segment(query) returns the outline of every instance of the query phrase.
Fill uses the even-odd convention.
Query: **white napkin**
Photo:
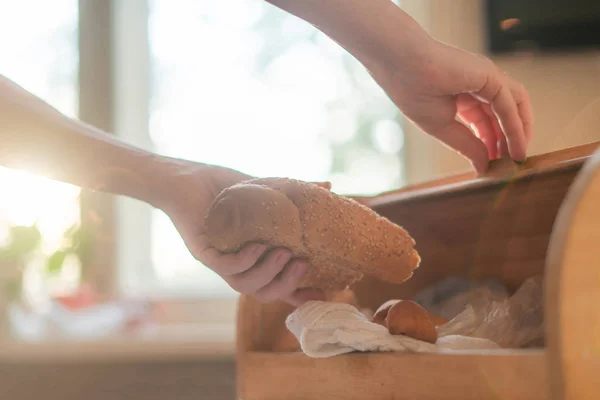
[[[310,357],[323,358],[357,351],[364,352],[389,351],[406,352],[438,352],[475,349],[493,349],[500,347],[489,340],[456,335],[449,335],[438,338],[436,345],[401,335],[391,335],[385,327],[371,322],[358,309],[351,305],[343,303],[316,301],[311,301],[304,304],[291,313],[286,320],[286,326],[297,338],[304,353]]]

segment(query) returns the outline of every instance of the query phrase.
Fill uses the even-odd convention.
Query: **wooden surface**
[[[380,214],[405,227],[415,239],[423,261],[410,280],[400,285],[392,285],[367,277],[353,287],[362,306],[373,308],[392,298],[410,298],[424,288],[446,277],[457,276],[475,279],[489,278],[498,279],[514,291],[528,277],[544,273],[550,238],[554,231],[556,217],[582,167],[598,147],[598,143],[532,157],[522,166],[501,161],[485,176],[476,178],[456,177],[364,200]],[[278,354],[266,352],[271,346],[274,334],[293,308],[281,303],[260,304],[250,297],[242,296],[238,316],[238,398],[245,399],[297,398],[312,399],[360,398],[365,399],[400,398],[425,400],[432,399],[548,399],[547,357],[556,357],[555,353],[520,351],[509,354],[494,353],[463,355],[348,355],[321,360],[311,359],[300,354]],[[590,283],[593,274],[589,271],[585,297],[573,295],[575,289],[561,291],[561,296],[573,296],[573,301],[597,300],[588,292],[600,285],[600,279]],[[564,326],[567,317],[561,316],[560,329]],[[579,350],[591,348],[581,343]],[[560,342],[563,347],[566,339],[563,335]],[[309,387],[309,378],[316,383]],[[582,241],[587,246],[593,245],[588,241]]]
[[[565,149],[550,153],[537,155],[530,157],[522,164],[518,164],[509,159],[496,160],[490,163],[490,168],[487,173],[479,176],[474,172],[467,172],[460,174],[448,176],[383,193],[374,197],[356,196],[351,196],[372,207],[396,202],[409,198],[416,198],[439,195],[445,193],[468,190],[488,186],[493,186],[506,181],[514,180],[558,170],[580,165],[599,147],[600,142],[594,142],[583,145]]]
[[[238,398],[245,400],[318,399],[337,400],[397,399],[434,400],[537,400],[548,399],[546,384],[545,354],[541,351],[497,354],[431,355],[403,354],[350,354],[324,359],[314,359],[301,354],[249,353],[245,361],[248,365],[243,375],[238,375]]]
[[[116,338],[111,340],[85,341],[66,340],[34,342],[14,342],[7,340],[0,342],[0,362],[29,362],[42,364],[69,363],[85,363],[90,364],[107,362],[142,361],[152,362],[158,360],[192,360],[234,358],[235,350],[230,333],[222,334],[218,337],[210,337],[200,332],[193,337],[187,336],[181,336],[162,339],[135,337],[126,339]]]
[[[156,362],[117,362],[112,360],[102,363],[91,364],[87,363],[44,364],[21,362],[16,363],[0,362],[0,399],[5,400],[205,400],[231,400],[235,398],[236,377],[235,372],[235,362],[233,358],[226,360],[176,360]]]
[[[588,163],[578,176],[560,211],[550,245],[547,267],[546,307],[545,309],[549,350],[549,369],[553,400],[600,400],[600,203],[600,150],[593,159]]]
[[[416,246],[423,260],[411,279],[400,285],[389,284],[367,277],[354,286],[362,306],[374,308],[392,298],[409,298],[426,286],[446,277],[459,276],[476,279],[485,278],[497,278],[513,289],[530,276],[543,274],[548,244],[556,215],[571,184],[587,157],[596,146],[589,145],[554,154],[531,157],[523,167],[532,172],[535,165],[537,173],[512,174],[501,179],[496,169],[489,173],[494,176],[475,185],[465,181],[460,187],[441,185],[437,191],[431,188],[424,192],[420,189],[389,197],[372,205],[378,213],[405,227],[416,240]],[[248,298],[239,307],[255,325],[242,330],[249,322],[242,318],[238,323],[239,349],[265,350],[270,348],[274,331],[292,310],[288,305],[279,303],[259,304]]]

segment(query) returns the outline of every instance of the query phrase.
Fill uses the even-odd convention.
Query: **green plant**
[[[30,255],[38,249],[41,243],[42,235],[35,224],[31,226],[11,226],[9,229],[9,234],[8,243],[4,247],[0,248],[0,261],[5,263],[16,262],[22,262],[27,259]]]
[[[80,226],[75,225],[68,229],[63,235],[63,243],[61,247],[55,251],[47,258],[46,265],[46,269],[48,273],[53,274],[59,273],[64,265],[64,263],[68,256],[73,255],[82,260],[89,247],[89,241],[87,236]]]
[[[0,264],[1,287],[4,296],[8,299],[14,299],[18,297],[21,292],[23,269],[29,259],[39,247],[41,243],[42,235],[35,224],[31,226],[10,226],[7,244],[0,249]]]
[[[4,291],[9,298],[13,299],[21,293],[23,269],[27,262],[41,254],[42,235],[36,224],[29,226],[10,226],[9,231],[9,237],[6,245],[0,248],[0,268],[14,270],[10,271],[0,271],[0,276],[8,277],[1,282]],[[68,257],[72,255],[77,257],[81,260],[88,248],[89,239],[80,226],[75,225],[64,232],[61,246],[45,258],[45,272],[51,275],[60,273]]]

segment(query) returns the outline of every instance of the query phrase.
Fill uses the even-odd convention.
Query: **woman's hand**
[[[533,113],[528,94],[525,88],[500,70],[487,58],[460,50],[432,39],[428,38],[420,51],[414,51],[421,56],[411,60],[399,59],[395,62],[382,62],[375,60],[362,60],[372,75],[408,119],[412,121],[426,133],[436,138],[468,159],[479,173],[487,170],[489,161],[498,158],[510,157],[517,162],[525,160],[527,147],[533,134]]]
[[[234,290],[243,294],[251,295],[262,301],[282,300],[297,306],[308,300],[325,298],[319,290],[297,290],[298,284],[308,268],[306,261],[293,258],[289,250],[282,248],[267,250],[266,245],[250,244],[233,254],[224,254],[209,245],[204,227],[204,218],[213,201],[222,190],[238,182],[253,178],[234,170],[184,161],[178,161],[166,181],[169,195],[159,206],[170,218],[181,235],[188,249],[197,260],[220,275]],[[318,183],[329,189],[329,183]]]
[[[486,171],[490,160],[510,156],[516,161],[524,161],[527,147],[532,135],[533,115],[527,91],[521,85],[505,75],[490,60],[452,47],[435,40],[425,32],[419,24],[398,6],[389,0],[267,0],[273,4],[317,27],[363,63],[405,116],[423,130],[467,158],[478,172]]]

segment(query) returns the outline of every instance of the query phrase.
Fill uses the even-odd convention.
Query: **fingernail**
[[[521,161],[514,160],[516,164],[520,165],[524,165],[526,163],[527,159],[528,158],[525,158]]]

